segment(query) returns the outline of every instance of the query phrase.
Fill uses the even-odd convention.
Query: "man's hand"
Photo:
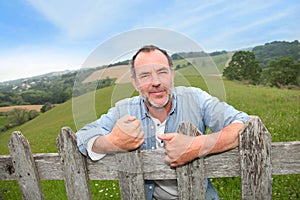
[[[140,121],[138,120],[133,116],[126,115],[118,120],[111,133],[107,135],[107,139],[121,151],[127,151],[134,150],[140,147],[144,142],[144,133],[141,128],[140,123]]]
[[[213,153],[217,153],[226,151],[234,148],[238,146],[238,136],[239,132],[244,126],[244,124],[240,122],[235,122],[222,129],[221,131],[207,135],[202,135],[194,137],[176,133],[162,134],[157,137],[161,140],[165,140],[166,157],[164,161],[169,162],[171,167],[175,167],[183,165],[186,163],[191,161],[198,157],[204,156]]]
[[[175,133],[170,133],[166,134],[162,134],[157,137],[161,140],[165,140],[165,146],[166,154],[165,161],[169,163],[171,167],[175,167],[183,165],[186,163],[191,161],[198,157],[199,157],[201,147],[202,147],[204,140],[205,142],[205,137],[204,135],[195,137],[189,136],[183,134]]]

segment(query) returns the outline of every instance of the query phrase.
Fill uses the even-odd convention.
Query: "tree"
[[[48,101],[51,99],[51,95],[48,93],[44,91],[36,90],[27,90],[25,91],[20,93],[21,97],[25,100],[24,101],[30,104],[42,104]]]
[[[54,105],[48,102],[46,103],[42,106],[40,110],[42,113],[46,112],[54,107]]]
[[[31,120],[35,118],[39,115],[38,111],[34,110],[30,110],[28,113],[28,120]]]
[[[300,66],[300,62],[294,62],[293,57],[281,57],[281,58],[274,60],[270,61],[267,66],[263,73],[263,77],[265,78],[267,84],[269,84],[272,86],[280,87],[284,86],[293,85],[298,85],[299,87]]]
[[[10,111],[8,115],[9,123],[13,125],[11,126],[17,126],[22,124],[26,122],[27,120],[28,122],[28,111],[25,109],[18,109],[16,108],[11,111]]]
[[[260,77],[260,73],[262,69],[259,64],[255,59],[255,55],[251,52],[247,51],[237,51],[233,56],[227,68],[224,69],[223,76],[224,76],[230,80],[247,81],[251,83],[251,84],[255,84],[259,83]]]

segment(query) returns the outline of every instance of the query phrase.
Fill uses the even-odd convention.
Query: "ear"
[[[171,74],[173,82],[174,81],[175,75],[175,70],[173,69],[171,69]]]
[[[131,80],[132,84],[137,92],[138,91],[139,91],[138,87],[138,83],[137,83],[135,78],[132,76],[131,75]]]

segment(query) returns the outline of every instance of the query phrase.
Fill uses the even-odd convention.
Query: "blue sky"
[[[79,69],[91,53],[102,43],[117,35],[127,31],[146,28],[160,28],[174,31],[184,35],[197,43],[207,52],[223,50],[237,50],[274,41],[287,41],[300,40],[300,2],[296,0],[247,0],[241,1],[229,0],[206,0],[196,1],[192,0],[164,1],[155,0],[151,1],[135,0],[85,0],[52,0],[48,1],[40,0],[14,0],[10,1],[0,0],[0,82],[19,78],[23,78],[55,71]]]

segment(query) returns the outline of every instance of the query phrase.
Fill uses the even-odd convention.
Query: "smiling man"
[[[161,148],[165,149],[166,155],[165,160],[172,167],[177,167],[189,162],[199,157],[214,153],[222,152],[234,148],[238,145],[238,133],[244,126],[249,117],[246,113],[239,111],[227,104],[210,95],[198,88],[190,87],[174,87],[174,71],[172,61],[166,51],[152,45],[140,48],[132,58],[131,67],[131,80],[133,85],[140,95],[136,97],[124,99],[119,102],[98,120],[87,125],[77,132],[77,140],[80,151],[85,155],[94,160],[99,160],[107,154],[134,150],[139,149],[156,149]],[[178,199],[177,192],[177,184],[176,180],[161,180],[157,181],[145,181],[146,199]],[[204,135],[193,137],[177,133],[178,126],[182,122],[192,122]],[[209,180],[206,180],[206,199],[219,199],[218,195]],[[213,133],[205,136],[205,131],[207,127],[211,129]]]

